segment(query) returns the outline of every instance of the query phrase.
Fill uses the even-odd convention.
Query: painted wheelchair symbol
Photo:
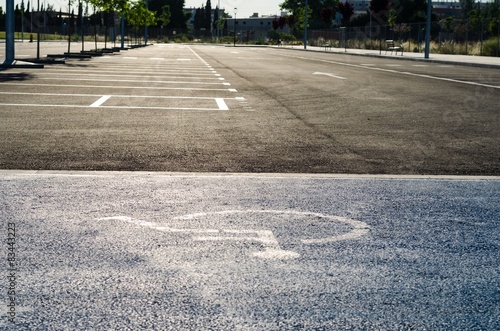
[[[191,235],[192,240],[197,241],[226,241],[257,242],[263,246],[263,251],[253,252],[252,256],[265,259],[291,259],[299,257],[301,255],[293,251],[282,249],[277,239],[271,230],[249,229],[181,228],[175,228],[154,223],[125,216],[113,216],[101,218],[97,220],[114,220],[127,222],[135,225],[169,233],[186,234]],[[231,210],[227,211],[209,212],[188,214],[173,218],[174,221],[191,220],[202,220],[209,217],[225,217],[237,215],[252,214],[277,215],[283,217],[303,217],[330,222],[339,223],[350,230],[339,234],[330,234],[320,238],[306,239],[300,239],[300,242],[305,245],[324,244],[344,240],[355,239],[368,233],[369,227],[366,223],[359,221],[343,217],[310,212],[283,210]]]

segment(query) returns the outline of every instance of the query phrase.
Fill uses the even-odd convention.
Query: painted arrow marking
[[[314,72],[313,75],[323,75],[335,78],[344,80],[347,79],[347,78],[335,75],[330,73],[318,72]]]

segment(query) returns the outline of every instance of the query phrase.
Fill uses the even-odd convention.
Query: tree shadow
[[[29,73],[10,73],[0,72],[0,82],[15,81],[23,81],[28,80],[33,78],[33,75]]]

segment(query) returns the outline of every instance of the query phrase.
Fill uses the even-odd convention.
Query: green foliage
[[[151,26],[156,24],[156,18],[155,13],[147,9],[145,0],[140,0],[135,2],[125,14],[127,21],[136,29],[142,26]]]
[[[491,38],[483,42],[483,44],[482,55],[487,56],[498,56],[500,53],[500,46],[499,48],[500,41],[500,37],[496,37],[498,38]]]
[[[161,24],[165,26],[169,24],[171,16],[170,7],[169,5],[166,5],[162,7],[162,10],[160,16],[159,14],[158,21],[162,23]]]

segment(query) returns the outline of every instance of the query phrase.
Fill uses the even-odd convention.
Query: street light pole
[[[217,17],[218,19],[216,23],[217,25],[217,42],[219,42],[220,34],[220,15],[219,17],[220,13],[220,0],[218,0],[217,11]]]
[[[303,39],[304,49],[307,49],[307,34],[308,16],[308,0],[306,0],[305,3],[305,7],[304,24],[304,37]]]
[[[234,48],[236,45],[236,26],[237,22],[236,20],[237,8],[234,8],[234,35],[233,39],[234,43]]]
[[[431,22],[432,2],[432,0],[428,0],[427,7],[427,11],[426,28],[426,32],[425,49],[425,53],[424,55],[425,59],[429,59],[430,47],[430,38]]]

